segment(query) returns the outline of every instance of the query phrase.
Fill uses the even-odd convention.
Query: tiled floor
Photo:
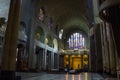
[[[21,73],[17,74],[22,76],[22,80],[105,80],[102,76],[96,73],[87,73],[73,74],[55,74],[41,73],[22,73],[20,74]]]

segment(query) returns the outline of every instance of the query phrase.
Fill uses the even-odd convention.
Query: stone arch
[[[24,21],[21,21],[20,24],[18,34],[19,32],[19,39],[21,39],[25,41],[27,40],[27,35],[26,31],[27,33],[26,29],[26,25]]]
[[[7,22],[4,21],[7,20],[3,17],[0,17],[0,27]]]
[[[57,39],[54,38],[53,41],[53,45],[54,51],[58,51],[58,43]]]
[[[45,42],[46,44],[52,47],[53,43],[52,42],[52,37],[48,34],[46,37]]]
[[[6,22],[6,18],[2,17],[0,17],[0,32],[4,33],[6,30],[7,25]]]
[[[44,43],[44,39],[45,41],[44,36],[45,36],[44,33],[43,29],[39,26],[35,29],[35,39],[39,41]]]

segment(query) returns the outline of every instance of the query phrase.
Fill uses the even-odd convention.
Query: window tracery
[[[68,44],[70,49],[80,49],[84,48],[85,44],[85,38],[81,35],[83,34],[78,33],[74,33],[69,37],[68,42]]]

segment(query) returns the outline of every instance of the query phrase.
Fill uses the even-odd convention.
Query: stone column
[[[57,69],[59,69],[59,54],[57,52]]]
[[[55,53],[53,52],[51,52],[51,69],[53,69],[55,64],[54,63],[55,55],[54,57]]]
[[[43,70],[46,70],[46,61],[47,51],[48,50],[44,49],[43,56],[43,64],[42,62],[43,66]]]
[[[84,67],[83,60],[84,62],[83,58],[83,55],[85,54],[81,54],[81,69],[85,68]]]
[[[115,74],[116,69],[114,68],[116,68],[115,55],[115,46],[114,46],[112,34],[111,30],[110,26],[111,28],[111,24],[107,23],[106,26],[107,24],[106,28],[108,33],[107,36],[109,38],[107,38],[109,42],[109,46],[110,58],[110,68],[111,74]]]
[[[42,56],[42,70],[44,70],[45,64],[44,66],[45,62],[45,49],[43,49]]]
[[[103,23],[100,23],[100,28],[101,34],[101,38],[102,50],[102,55],[103,61],[102,59],[103,63],[103,73],[105,70],[104,71],[105,64],[105,60],[106,62],[105,58],[105,54],[104,43],[104,38],[103,27]]]
[[[107,39],[106,28],[106,23],[105,22],[103,28],[104,26],[103,30],[104,38],[104,43],[105,53],[104,57],[105,55],[105,69],[108,74],[109,72],[110,67],[109,56],[109,51]]]
[[[102,47],[103,51],[103,68],[105,72],[106,70],[106,69],[107,63],[106,65],[107,60],[106,55],[107,53],[106,52],[105,41],[105,37],[104,26],[105,28],[104,22],[101,27],[102,29],[102,37],[103,35],[102,39],[103,43]]]
[[[118,61],[119,63],[119,57],[118,59],[119,56],[117,54],[117,50],[115,40],[112,28],[112,25],[110,25],[110,31],[113,44],[111,47],[113,48],[114,55],[113,53],[114,57],[114,62],[116,63],[113,64],[115,67],[115,72],[119,70],[119,66]],[[115,64],[116,65],[114,65],[114,64]]]
[[[68,55],[68,62],[69,68],[71,68],[70,63],[70,55]]]
[[[94,69],[96,73],[98,71],[98,67],[99,68],[97,63],[98,59],[97,56],[98,58],[97,47],[97,37],[96,39],[97,33],[96,35],[97,32],[96,31],[98,27],[96,23],[95,28],[95,32],[94,36],[95,46],[95,64],[94,62],[95,66],[95,69]]]
[[[16,52],[17,46],[18,36],[18,32],[19,20],[20,12],[21,0],[11,0],[10,5],[9,14],[7,28],[5,34],[5,38],[3,50],[2,62],[1,71],[1,76],[0,80],[15,80],[15,76],[16,64]]]

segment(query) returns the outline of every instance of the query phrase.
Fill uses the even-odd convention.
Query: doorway
[[[47,51],[46,60],[46,71],[50,71],[51,67],[51,52],[49,51]]]
[[[39,72],[40,71],[42,70],[43,58],[43,48],[41,48],[37,46],[36,47],[36,68]]]
[[[20,71],[24,69],[24,57],[23,59],[24,51],[24,45],[22,44],[18,44],[17,46],[17,50],[16,57],[17,55],[16,60],[16,68],[19,72]]]
[[[73,66],[72,64],[73,68],[74,69],[81,69],[82,68],[82,64],[81,57],[74,57],[72,58],[72,62]]]

